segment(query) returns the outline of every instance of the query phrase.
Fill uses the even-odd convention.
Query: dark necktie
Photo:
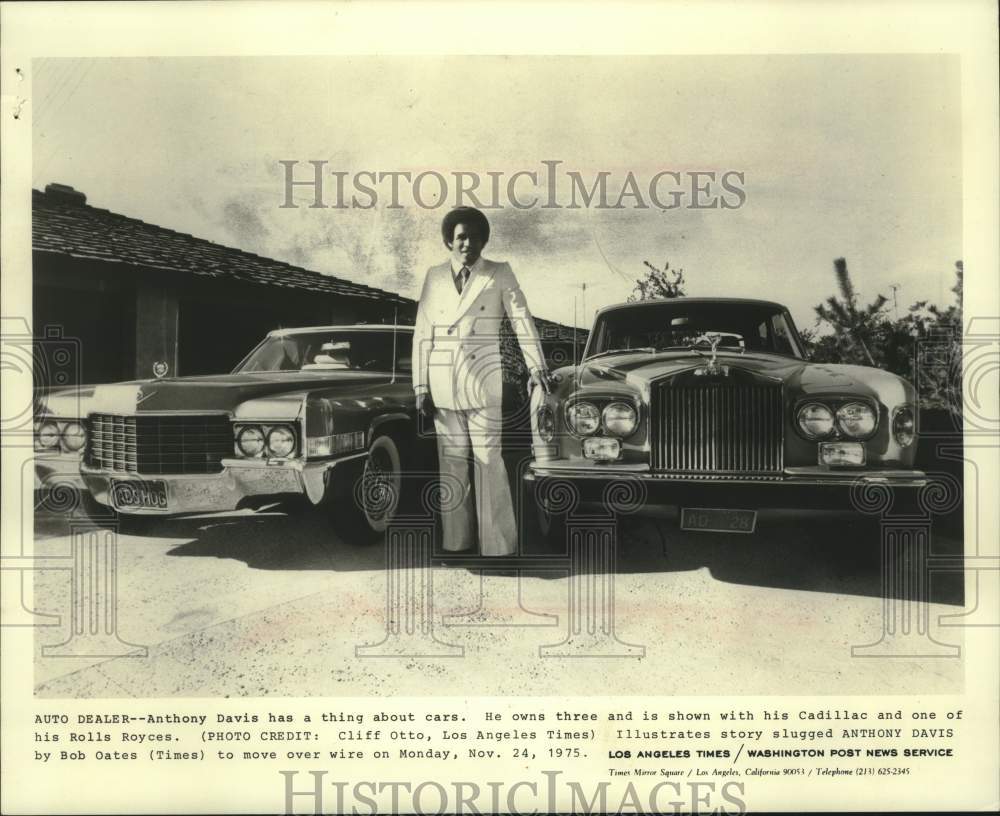
[[[460,296],[462,292],[470,274],[470,270],[466,267],[464,265],[454,279],[456,288]]]

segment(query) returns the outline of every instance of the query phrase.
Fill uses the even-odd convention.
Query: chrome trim
[[[106,415],[111,415],[123,417],[158,417],[187,416],[220,416],[233,417],[232,412],[219,410],[183,410],[179,409],[175,410],[156,412],[142,412],[116,413],[109,411],[94,410],[87,413],[87,418],[95,414]]]
[[[84,458],[88,465],[103,472],[152,476],[202,474],[216,474],[223,470],[222,461],[234,447],[234,428],[226,412],[181,412],[138,414],[122,414],[94,412],[87,415],[86,429],[88,434]],[[187,420],[199,417],[200,422]]]
[[[809,467],[788,468],[781,474],[766,478],[759,478],[736,475],[722,477],[709,475],[649,473],[627,468],[622,465],[614,465],[609,469],[601,469],[597,466],[587,468],[559,466],[556,462],[532,462],[522,477],[527,481],[535,481],[541,478],[580,480],[598,480],[605,482],[616,479],[630,480],[635,479],[647,482],[680,481],[714,484],[830,486],[847,486],[858,483],[884,484],[893,487],[921,487],[927,484],[926,474],[921,471],[890,471],[858,473]]]
[[[343,456],[319,458],[307,461],[300,459],[275,458],[268,459],[259,457],[255,458],[243,457],[229,457],[223,460],[224,469],[267,468],[283,467],[290,470],[301,471],[311,468],[330,469],[341,463],[367,455],[367,450],[356,453],[351,453]],[[201,474],[179,474],[186,476],[201,476]]]
[[[784,412],[783,389],[780,383],[755,381],[751,384],[721,384],[701,383],[671,387],[668,381],[660,382],[652,395],[650,418],[651,449],[650,468],[653,472],[690,478],[696,474],[725,478],[730,476],[764,478],[780,475],[783,469],[784,443]]]
[[[677,473],[658,472],[649,474],[651,478],[658,480],[695,482],[751,482],[755,483],[772,482],[783,482],[784,476],[780,474],[769,475],[763,474],[713,473]]]

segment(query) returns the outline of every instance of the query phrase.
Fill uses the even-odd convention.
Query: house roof
[[[48,184],[44,191],[32,190],[32,245],[33,251],[162,270],[168,273],[183,273],[344,296],[381,300],[402,304],[414,304],[413,300],[399,294],[320,273],[155,225],[87,204],[83,193],[63,184]],[[574,341],[574,331],[572,327],[535,317],[543,340]],[[579,343],[586,339],[586,329],[577,329],[575,338]]]
[[[398,294],[320,273],[155,225],[86,204],[86,198],[82,193],[64,185],[49,184],[43,192],[32,190],[32,245],[34,251],[163,270],[168,273],[184,273],[345,296],[408,303],[413,301]]]

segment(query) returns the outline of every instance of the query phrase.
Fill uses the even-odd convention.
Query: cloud
[[[225,200],[221,211],[222,215],[222,224],[234,238],[237,246],[259,253],[265,250],[269,243],[270,232],[258,212],[258,207],[237,196],[231,196]]]

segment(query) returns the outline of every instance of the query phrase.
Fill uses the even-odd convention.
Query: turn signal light
[[[613,438],[597,437],[583,440],[583,451],[585,458],[591,459],[597,461],[615,461],[620,457],[621,451],[621,443],[619,439]]]
[[[859,466],[865,464],[865,449],[863,444],[858,442],[829,442],[819,444],[819,461],[820,465],[837,466]]]

